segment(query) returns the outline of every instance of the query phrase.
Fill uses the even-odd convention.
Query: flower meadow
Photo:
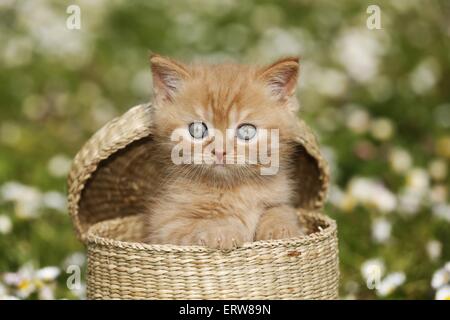
[[[377,1],[380,11],[381,29],[367,28],[367,7],[373,3],[362,1],[238,1],[176,0],[172,1],[78,0],[70,1],[2,0],[0,7],[0,299],[85,299],[85,256],[83,247],[76,238],[66,208],[66,178],[73,157],[85,141],[104,124],[130,107],[151,100],[151,75],[148,62],[149,50],[188,61],[197,60],[216,62],[230,60],[265,63],[282,56],[301,55],[301,75],[298,90],[301,107],[299,115],[314,128],[331,169],[332,182],[325,211],[338,222],[341,277],[340,298],[348,299],[450,299],[450,38],[450,5],[448,1],[423,1],[415,0]],[[81,13],[81,29],[69,29],[66,25],[68,5],[78,5]]]

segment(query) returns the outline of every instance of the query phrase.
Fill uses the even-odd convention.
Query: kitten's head
[[[157,55],[152,55],[151,60],[153,77],[154,97],[153,132],[155,140],[159,147],[158,151],[161,158],[172,162],[174,175],[185,175],[224,185],[232,185],[252,179],[264,179],[264,175],[277,174],[279,165],[285,164],[292,154],[292,138],[294,134],[296,112],[298,105],[295,95],[299,65],[298,58],[285,58],[265,67],[231,64],[205,65],[188,65]]]

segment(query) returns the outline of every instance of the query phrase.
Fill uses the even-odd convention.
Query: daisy
[[[439,290],[437,290],[435,298],[437,300],[450,300],[450,285],[449,285],[441,287]]]
[[[377,294],[384,297],[389,295],[397,288],[405,282],[406,278],[405,274],[402,272],[395,272],[389,274],[382,280],[377,288]]]

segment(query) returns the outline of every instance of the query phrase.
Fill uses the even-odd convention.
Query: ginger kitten
[[[214,248],[230,249],[255,240],[277,239],[293,237],[304,233],[292,204],[293,188],[291,177],[292,141],[298,104],[295,95],[299,67],[298,58],[286,58],[264,67],[230,64],[208,65],[188,65],[157,55],[151,55],[154,93],[152,130],[156,148],[155,160],[158,164],[161,178],[156,196],[148,200],[146,216],[147,243],[190,245],[203,245]],[[264,143],[268,146],[266,154],[258,153]]]

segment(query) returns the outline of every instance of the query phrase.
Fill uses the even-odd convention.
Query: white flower
[[[394,131],[394,127],[392,121],[383,117],[372,122],[371,127],[371,133],[374,138],[378,140],[383,141],[389,140],[392,136]]]
[[[20,298],[24,299],[28,297],[34,292],[36,291],[36,284],[28,279],[24,279],[18,286],[17,288],[16,295]]]
[[[412,160],[411,155],[405,150],[400,148],[396,148],[392,150],[391,150],[388,156],[390,165],[394,172],[400,173],[404,173],[406,172],[411,168],[412,164]]]
[[[343,200],[345,196],[344,192],[336,185],[332,185],[330,188],[328,199],[330,202],[332,204],[337,207],[340,207]]]
[[[43,205],[49,208],[57,210],[64,212],[66,211],[67,205],[66,196],[59,192],[55,191],[49,191],[51,192],[46,192],[43,197]]]
[[[450,285],[446,285],[448,286],[441,287],[441,288],[437,290],[435,299],[438,300],[450,300]]]
[[[424,196],[421,192],[417,192],[417,191],[410,188],[406,188],[399,192],[398,201],[398,208],[401,214],[413,215],[417,213],[421,207]]]
[[[411,188],[420,190],[428,188],[429,184],[429,177],[425,169],[419,168],[413,168],[408,174],[407,180],[408,184]]]
[[[354,177],[349,183],[348,187],[349,193],[353,195],[356,199],[363,201],[367,201],[371,199],[372,195],[373,194],[371,194],[375,187],[375,185],[374,181],[366,178],[358,177]]]
[[[407,187],[419,193],[423,193],[427,191],[429,187],[430,182],[429,180],[429,176],[426,170],[421,168],[414,168],[408,172],[407,177]]]
[[[437,204],[432,207],[432,211],[435,216],[448,222],[450,222],[450,205],[448,204]]]
[[[421,62],[410,75],[410,83],[412,88],[414,92],[421,95],[427,92],[434,87],[440,75],[440,68],[439,64],[435,58],[428,58]]]
[[[30,186],[27,186],[17,182],[9,182],[0,187],[0,196],[6,201],[10,201],[14,202],[16,215],[21,218],[32,218],[37,216],[41,208],[44,207],[50,208],[64,212],[66,211],[66,196],[60,192],[54,191],[43,193],[35,188]]]
[[[55,299],[54,292],[55,290],[54,285],[44,285],[40,287],[38,292],[38,296],[40,300],[53,300]]]
[[[435,289],[437,289],[445,285],[449,284],[450,280],[450,272],[444,268],[441,268],[434,273],[431,282],[431,286]]]
[[[36,273],[36,278],[43,281],[47,282],[55,280],[59,275],[60,273],[60,269],[57,267],[53,266],[49,266],[38,270]]]
[[[383,51],[384,50],[383,45],[370,31],[363,29],[350,29],[343,32],[337,39],[335,44],[337,52],[337,57],[339,61],[346,69],[349,74],[357,81],[361,83],[366,83],[374,78],[378,74],[379,62],[379,58]]]
[[[392,293],[394,290],[405,282],[406,278],[405,274],[402,272],[396,272],[388,274],[383,280],[382,280],[377,288],[377,294],[381,296],[386,296]]]
[[[4,283],[11,286],[15,286],[19,284],[21,279],[18,273],[17,273],[8,272],[3,274],[3,279]]]
[[[5,284],[11,287],[16,296],[23,299],[28,297],[37,291],[39,297],[53,299],[54,284],[54,280],[59,276],[60,272],[59,268],[53,266],[45,267],[36,271],[31,263],[27,263],[16,272],[9,272],[4,274],[3,279]]]
[[[377,277],[381,278],[385,271],[385,267],[384,263],[381,259],[377,258],[373,259],[371,259],[364,262],[361,267],[361,272],[363,277],[367,280],[373,279]]]
[[[397,200],[394,194],[387,189],[383,187],[378,188],[374,191],[380,192],[379,193],[377,198],[376,194],[373,194],[374,198],[373,197],[372,201],[380,212],[389,213],[387,212],[392,212],[397,206]]]
[[[11,220],[8,216],[4,214],[0,214],[0,234],[7,234],[11,232],[12,228],[12,224]]]
[[[48,163],[47,168],[50,174],[55,177],[65,177],[69,172],[72,163],[71,159],[64,155],[59,154],[54,156],[50,159]]]
[[[31,264],[26,264],[21,267],[17,273],[13,273],[9,272],[4,274],[4,282],[8,285],[14,287],[16,296],[20,298],[26,298],[36,290],[36,285],[33,280],[33,276],[34,270]]]
[[[444,265],[444,269],[448,271],[450,274],[450,262],[448,262]]]
[[[360,177],[356,177],[351,180],[349,184],[348,189],[349,194],[355,198],[358,202],[365,205],[369,207],[374,207],[381,212],[385,213],[392,212],[397,206],[397,200],[394,194],[380,183],[374,180]]]
[[[19,298],[14,296],[8,295],[0,295],[0,300],[19,300]]]
[[[441,257],[442,249],[442,243],[436,240],[431,240],[427,242],[426,246],[426,250],[429,257],[432,261],[439,259],[440,255]]]
[[[429,165],[428,170],[430,174],[431,177],[436,180],[440,181],[446,178],[447,174],[447,162],[441,159],[437,159],[432,161]]]
[[[2,197],[5,201],[18,201],[24,198],[30,199],[39,198],[39,192],[35,188],[29,187],[14,181],[5,183],[1,188],[0,193]]]
[[[365,133],[368,129],[370,125],[370,117],[367,111],[364,110],[357,107],[353,107],[356,108],[353,110],[348,114],[346,123],[347,127],[355,133],[357,134],[361,134]]]
[[[383,218],[378,218],[373,222],[372,227],[372,236],[376,242],[383,243],[384,243],[390,239],[391,233],[392,225],[387,219]]]
[[[26,1],[17,6],[18,19],[20,24],[27,28],[28,33],[37,45],[33,46],[38,50],[44,53],[56,57],[73,61],[73,64],[79,65],[81,62],[85,62],[90,54],[90,48],[88,44],[88,34],[84,32],[74,32],[65,27],[65,23],[66,15],[56,11],[44,1],[39,0],[33,1]],[[77,56],[77,60],[72,58]]]
[[[41,192],[35,188],[18,183],[19,182],[8,182],[3,185],[0,190],[0,194],[4,201],[11,201],[15,203],[15,211],[17,216],[22,218],[26,218],[35,217],[38,213],[41,203]]]
[[[19,285],[22,280],[26,278],[26,279],[30,279],[31,278],[34,271],[33,266],[29,263],[28,263],[24,265],[16,272],[17,273],[11,272],[4,273],[3,277],[4,279],[4,283],[8,285],[15,285],[13,286]]]

